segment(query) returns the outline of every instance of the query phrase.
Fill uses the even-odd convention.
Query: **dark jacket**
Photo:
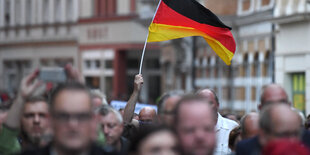
[[[51,145],[49,145],[47,146],[42,148],[30,150],[25,151],[20,154],[22,155],[52,155],[50,154],[51,152]],[[105,151],[100,147],[94,144],[92,144],[90,148],[90,152],[89,155],[118,155],[118,154],[111,152],[109,152],[109,153]]]

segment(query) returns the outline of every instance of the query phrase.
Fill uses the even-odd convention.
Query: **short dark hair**
[[[208,106],[210,101],[205,98],[202,97],[197,95],[198,94],[190,94],[183,96],[177,103],[175,108],[173,112],[174,112],[174,122],[177,124],[179,121],[179,117],[178,119],[179,115],[180,107],[185,104],[188,104],[188,102],[192,101],[205,102]],[[213,111],[212,109],[211,111]],[[215,113],[214,114],[215,116]]]
[[[43,96],[30,96],[32,97],[28,97],[25,99],[25,103],[31,103],[40,102],[44,102],[48,103],[47,98],[46,98]]]
[[[144,140],[153,134],[163,131],[167,131],[170,132],[175,135],[176,139],[176,132],[172,129],[165,126],[160,125],[156,125],[152,124],[154,125],[150,125],[144,126],[139,128],[137,133],[133,138],[131,142],[132,142],[130,146],[129,151],[130,153],[134,154],[138,152],[141,145]],[[175,148],[178,149],[180,148]]]
[[[164,111],[164,104],[169,97],[177,96],[181,96],[180,97],[184,94],[184,91],[180,90],[172,90],[174,91],[170,91],[165,93],[158,99],[157,104],[158,110],[158,114],[162,114]]]
[[[62,91],[67,90],[71,90],[82,91],[88,94],[90,102],[91,104],[91,97],[90,93],[89,88],[88,89],[85,85],[78,82],[68,82],[66,83],[62,83],[56,86],[52,91],[50,95],[50,97],[49,101],[51,109],[53,108],[51,107],[53,107],[55,103],[54,103],[56,98]]]

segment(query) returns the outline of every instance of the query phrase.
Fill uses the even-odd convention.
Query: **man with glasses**
[[[183,91],[173,90],[175,91],[170,91],[162,95],[158,101],[157,105],[158,109],[158,118],[160,123],[168,126],[172,126],[174,122],[173,118],[174,116],[174,115],[173,111],[175,107],[177,102],[181,99],[182,95],[184,95],[184,93]]]

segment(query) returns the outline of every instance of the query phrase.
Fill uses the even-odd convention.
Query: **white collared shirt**
[[[215,150],[214,155],[226,155],[231,153],[231,151],[229,147],[228,146],[229,135],[231,130],[238,126],[238,122],[237,124],[235,121],[222,117],[218,112],[218,118],[217,123],[215,127],[216,132],[217,142]]]

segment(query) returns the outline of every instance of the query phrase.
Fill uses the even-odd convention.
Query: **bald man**
[[[153,108],[149,107],[145,107],[141,109],[139,113],[139,124],[141,125],[154,123],[156,120],[156,110]]]
[[[198,96],[199,96],[208,100],[210,105],[213,110],[213,112],[217,113],[215,119],[216,124],[215,129],[216,130],[217,142],[215,150],[214,155],[219,155],[232,153],[228,145],[229,133],[230,135],[231,130],[238,126],[238,124],[234,121],[223,117],[218,113],[219,107],[219,102],[218,98],[216,94],[213,90],[209,89],[202,89],[197,92]]]
[[[267,145],[270,142],[282,138],[286,138],[294,140],[301,140],[302,123],[301,119],[297,113],[291,109],[290,105],[282,104],[272,104],[264,107],[260,114],[259,123],[259,132],[258,136],[240,142],[237,145],[236,153],[242,155],[252,155],[261,154],[263,147]]]
[[[258,108],[260,109],[258,110],[262,110],[263,107],[267,105],[269,105],[275,103],[282,103],[286,104],[291,105],[291,103],[288,98],[288,96],[286,92],[283,87],[277,84],[271,84],[264,86],[262,92],[260,100],[261,103]]]

